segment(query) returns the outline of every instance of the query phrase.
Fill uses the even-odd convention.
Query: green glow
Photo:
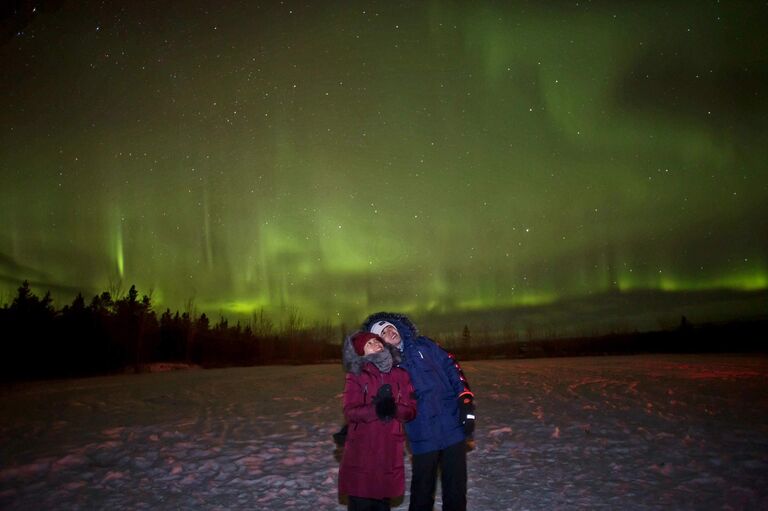
[[[62,13],[39,9],[23,30],[3,43],[0,88],[7,104],[0,133],[0,292],[11,293],[25,277],[53,290],[103,290],[114,279],[152,293],[156,308],[196,306],[198,313],[244,315],[298,310],[307,319],[354,323],[371,310],[444,313],[547,306],[568,299],[639,290],[666,292],[768,290],[768,247],[765,242],[768,186],[762,149],[768,145],[768,84],[760,65],[768,51],[760,8],[739,3],[614,4],[417,2],[407,8],[387,4],[375,9],[320,3],[287,9],[279,2],[222,4],[169,25],[166,13],[185,4],[132,4],[95,26],[87,2]]]
[[[121,280],[125,277],[124,251],[123,244],[123,238],[122,221],[118,212],[116,216],[117,217],[114,237],[114,255],[117,272]]]
[[[548,305],[554,303],[562,297],[555,293],[537,292],[519,293],[514,297],[503,300],[487,301],[480,299],[459,302],[459,310],[483,310],[492,307],[505,308],[503,307],[537,306]]]
[[[269,305],[268,303],[256,301],[240,301],[238,302],[231,302],[219,304],[208,304],[207,308],[208,308],[212,311],[222,311],[226,313],[232,313],[240,315],[247,315],[249,316],[261,310]]]
[[[631,277],[623,276],[619,281],[618,289],[622,291],[631,291],[643,289],[655,289],[669,292],[692,291],[721,290],[750,291],[758,291],[768,289],[768,271],[757,269],[752,270],[696,280],[692,279],[678,278],[668,275],[659,274],[656,279],[639,279],[633,276]]]

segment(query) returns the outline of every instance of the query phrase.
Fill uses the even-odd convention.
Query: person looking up
[[[405,434],[402,423],[412,420],[416,413],[416,405],[413,397],[414,391],[407,372],[397,366],[400,360],[400,353],[392,346],[384,342],[378,335],[363,330],[346,338],[342,350],[342,362],[346,372],[343,399],[343,408],[348,430],[339,472],[339,494],[347,496],[349,511],[389,511],[391,499],[404,494],[404,452]]]
[[[443,511],[465,511],[467,506],[467,489],[466,440],[472,437],[475,425],[475,413],[474,396],[459,365],[452,356],[431,339],[419,335],[415,326],[405,315],[381,312],[370,316],[363,322],[362,329],[381,337],[387,345],[395,347],[400,354],[399,366],[407,370],[416,393],[417,413],[415,419],[405,426],[412,454],[412,473],[409,511],[432,511],[434,504],[438,469],[441,477]]]

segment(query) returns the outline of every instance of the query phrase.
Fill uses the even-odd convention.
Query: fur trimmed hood
[[[403,314],[387,312],[378,312],[368,316],[361,326],[361,330],[366,331],[370,331],[370,328],[373,323],[383,320],[393,324],[397,328],[398,332],[403,340],[408,339],[414,339],[419,336],[418,330],[408,317]]]
[[[360,374],[365,363],[369,361],[374,362],[371,358],[376,356],[376,354],[365,356],[361,356],[357,354],[352,343],[352,338],[360,332],[354,332],[346,337],[342,347],[342,364],[345,372],[349,372],[356,375]],[[392,358],[392,367],[398,366],[401,361],[401,354],[397,348],[384,342],[383,346],[390,354]]]

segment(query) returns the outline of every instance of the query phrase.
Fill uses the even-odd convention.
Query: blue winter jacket
[[[458,396],[470,390],[460,368],[451,355],[427,337],[419,336],[416,328],[406,316],[392,313],[377,313],[370,316],[363,324],[363,329],[368,331],[374,322],[384,320],[390,322],[397,328],[402,340],[402,360],[399,366],[407,370],[416,393],[417,403],[416,418],[405,425],[412,453],[419,454],[440,450],[465,440],[465,433],[459,417]]]

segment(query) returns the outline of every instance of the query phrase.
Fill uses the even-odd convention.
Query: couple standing
[[[404,315],[380,312],[369,316],[363,324],[361,330],[346,339],[343,348],[343,362],[346,373],[344,395],[344,412],[348,425],[348,433],[339,474],[339,493],[348,496],[349,510],[390,510],[390,498],[404,494],[403,448],[406,432],[412,454],[412,476],[409,511],[433,510],[438,468],[440,472],[444,511],[464,511],[466,507],[467,474],[466,463],[466,439],[472,436],[475,421],[473,395],[458,364],[451,355],[430,339],[419,335],[413,323]]]

